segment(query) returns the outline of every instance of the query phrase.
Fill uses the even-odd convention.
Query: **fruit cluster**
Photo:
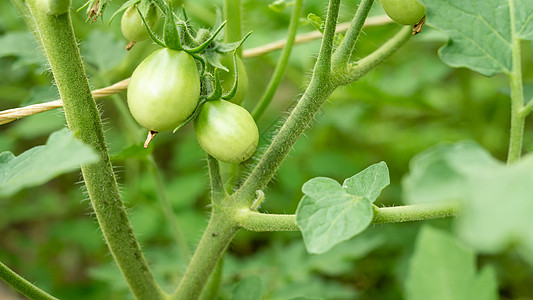
[[[248,83],[243,63],[235,53],[235,49],[241,45],[244,40],[239,43],[227,45],[213,41],[223,24],[213,33],[203,30],[199,31],[195,38],[190,38],[194,32],[188,26],[186,22],[174,22],[175,14],[167,7],[166,17],[171,19],[165,23],[165,32],[164,41],[160,41],[151,30],[157,18],[153,5],[147,9],[149,19],[145,18],[140,9],[130,6],[122,16],[122,30],[126,38],[133,42],[137,42],[149,36],[164,48],[157,50],[142,61],[132,74],[127,93],[129,109],[137,122],[149,131],[145,147],[158,132],[176,130],[192,120],[197,139],[202,148],[210,155],[223,162],[238,163],[245,161],[254,153],[258,143],[258,130],[254,120],[247,110],[238,105],[244,97]],[[189,34],[189,44],[186,46],[187,36],[181,36],[175,28],[182,25],[181,33]],[[222,77],[217,73],[223,69]],[[212,55],[216,51],[215,60]]]

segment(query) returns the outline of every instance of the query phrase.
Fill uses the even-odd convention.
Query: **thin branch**
[[[346,69],[349,61],[355,48],[356,43],[364,25],[366,19],[374,1],[375,0],[362,0],[359,6],[348,30],[341,43],[334,53],[332,58],[333,62],[333,68]]]
[[[253,111],[252,115],[255,121],[261,118],[266,109],[271,102],[278,87],[281,81],[290,57],[300,19],[300,15],[301,13],[303,0],[296,0],[294,6],[288,31],[287,42],[277,63],[276,67],[268,85],[260,101],[256,105]]]
[[[521,113],[524,118],[528,116],[533,110],[533,99],[532,97],[523,108],[521,112]]]
[[[0,278],[16,290],[30,299],[49,300],[56,300],[58,299],[50,295],[33,284],[16,273],[0,261]]]
[[[256,57],[273,51],[282,49],[285,45],[287,41],[286,39],[276,41],[254,48],[244,50],[243,55],[246,58]],[[308,42],[316,40],[322,38],[322,33],[317,30],[310,32],[306,33],[297,35],[295,39],[295,44],[299,44]],[[370,17],[365,21],[364,26],[367,27],[378,26],[388,24],[393,22],[388,16],[384,15]],[[346,32],[350,26],[352,22],[347,22],[338,24],[336,29],[336,33]]]
[[[218,160],[206,153],[207,157],[209,172],[211,191],[211,201],[214,203],[219,203],[227,194],[222,181],[220,173],[220,168]]]
[[[386,207],[380,208],[373,206],[374,217],[372,223],[376,224],[389,223],[396,223],[443,218],[457,216],[460,211],[460,206],[456,203],[436,203],[420,204],[392,207]],[[251,231],[261,232],[282,231],[299,231],[300,229],[297,224],[296,219],[296,215],[292,214],[266,214],[248,210],[243,210],[237,219],[241,227]]]
[[[373,69],[393,54],[412,37],[412,30],[409,26],[402,29],[378,49],[369,55],[359,61],[348,69],[348,73],[346,77],[345,74],[340,74],[337,78],[336,85],[345,85],[356,81]]]

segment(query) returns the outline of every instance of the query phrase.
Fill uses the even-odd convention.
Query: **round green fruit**
[[[389,17],[394,21],[400,24],[405,25],[414,25],[419,23],[425,14],[425,10],[424,6],[420,4],[417,0],[380,0],[381,4],[384,10]]]
[[[235,163],[239,163],[244,161],[251,157],[257,146],[259,137],[257,127],[252,117],[247,110],[240,106],[225,100],[217,100],[215,101],[209,101],[204,104],[199,114],[194,121],[194,128],[197,140],[202,148],[210,155],[222,162]]]
[[[130,111],[138,123],[147,129],[158,132],[172,130],[185,121],[193,112],[198,104],[200,93],[200,81],[196,63],[193,57],[182,51],[163,48],[149,55],[135,70],[132,75],[127,92],[128,104]]]
[[[122,33],[126,39],[133,42],[137,42],[142,41],[148,38],[149,36],[141,17],[138,12],[135,6],[130,6],[124,13],[121,20],[121,29]],[[158,17],[155,7],[151,6],[146,16],[144,16],[148,24],[151,28],[154,27],[157,21]]]
[[[230,72],[220,71],[220,77],[222,86],[224,93],[228,93],[232,89],[235,79],[234,74],[235,74],[233,58],[233,53],[227,53],[222,56],[221,62]],[[242,103],[247,91],[248,87],[248,78],[244,64],[241,58],[237,56],[237,60],[238,82],[237,90],[235,95],[230,101],[234,103],[238,104]]]

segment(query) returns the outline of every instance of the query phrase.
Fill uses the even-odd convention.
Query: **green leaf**
[[[474,252],[457,241],[454,237],[447,233],[430,227],[423,227],[418,236],[414,252],[409,263],[409,268],[405,284],[406,292],[406,298],[412,300],[468,300],[472,299],[483,300],[497,300],[497,284],[494,270],[486,266],[480,273],[476,273]]]
[[[312,13],[309,13],[307,17],[308,21],[318,30],[322,33],[324,32],[325,26],[325,21],[320,17]]]
[[[453,67],[467,67],[484,75],[491,76],[499,73],[510,72],[512,68],[512,37],[533,40],[533,1],[527,0],[512,0],[515,14],[511,15],[510,0],[463,1],[459,4],[445,0],[421,0],[426,7],[427,15],[427,24],[440,30],[450,37],[447,44],[439,50],[439,55],[444,62]],[[511,21],[515,21],[512,27]]]
[[[340,242],[347,240],[366,229],[373,217],[372,205],[369,199],[349,194],[342,188],[338,182],[329,178],[319,177],[310,180],[303,185],[302,190],[305,195],[301,200],[296,211],[296,217],[299,228],[300,227],[307,250],[311,253],[324,253]]]
[[[35,72],[41,73],[47,64],[47,61],[45,56],[40,50],[33,36],[30,32],[10,32],[0,36],[0,53],[0,58],[11,56],[17,57],[17,60],[13,67],[24,65],[37,65],[42,66]]]
[[[91,30],[91,32],[85,43],[83,43],[81,47],[85,61],[86,61],[92,65],[100,72],[104,72],[112,69],[121,63],[124,58],[125,58],[126,54],[123,43],[117,40],[112,33],[99,30]],[[105,44],[105,48],[101,47]]]
[[[533,249],[533,219],[530,214],[533,210],[533,205],[531,189],[533,185],[533,156],[523,157],[519,163],[509,166],[501,166],[480,172],[470,178],[468,193],[463,212],[457,221],[457,228],[460,236],[478,250],[488,252],[496,252],[501,251],[512,245]]]
[[[467,183],[466,179],[470,173],[477,171],[482,171],[501,164],[491,157],[489,153],[475,142],[467,141],[463,141],[453,144],[444,144],[429,149],[415,156],[410,163],[410,171],[404,178],[402,182],[403,188],[403,198],[406,203],[411,204],[434,202],[463,199],[467,188]]]
[[[380,162],[369,167],[355,175],[345,180],[343,184],[343,187],[348,193],[366,198],[372,202],[374,202],[380,194],[383,189],[390,184],[389,173],[388,168],[385,162]]]
[[[58,175],[77,169],[82,164],[87,164],[95,161],[99,158],[92,149],[73,137],[71,133],[66,128],[51,134],[46,145],[35,147],[27,151],[16,157],[13,153],[5,151],[0,154],[0,197],[6,197],[11,195],[26,187],[38,185],[48,181]]]
[[[253,275],[245,278],[238,283],[235,287],[233,291],[233,295],[231,299],[238,300],[257,300],[261,299],[262,291],[263,289],[261,279],[257,276]]]

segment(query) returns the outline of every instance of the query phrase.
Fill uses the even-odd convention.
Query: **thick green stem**
[[[379,208],[373,205],[374,216],[372,222],[376,224],[385,223],[395,223],[433,219],[450,217],[458,215],[460,211],[460,205],[456,203],[431,203],[427,204],[420,204],[403,206]],[[238,215],[238,221],[240,226],[248,230],[260,232],[281,231],[298,231],[300,230],[296,222],[296,215],[290,214],[265,214],[247,210],[241,210]]]
[[[171,298],[181,300],[187,300],[198,299],[210,275],[238,230],[238,227],[234,225],[233,218],[233,211],[218,210],[215,205],[211,218],[188,267],[176,291]]]
[[[235,191],[234,198],[238,201],[245,203],[249,206],[255,197],[256,191],[264,188],[272,178],[281,164],[305,129],[311,122],[317,112],[335,88],[331,83],[330,73],[331,60],[331,56],[336,23],[338,15],[340,0],[332,0],[329,5],[324,36],[315,69],[309,86],[289,117],[286,121],[257,165],[252,172],[247,178],[239,190]]]
[[[30,299],[37,300],[57,300],[57,298],[53,297],[17,274],[12,270],[2,263],[0,261],[0,278],[16,290]]]
[[[524,107],[524,101],[522,75],[521,64],[521,53],[520,38],[516,33],[517,31],[514,19],[515,14],[514,1],[509,1],[511,21],[512,43],[511,47],[512,51],[512,72],[508,76],[510,81],[511,97],[511,118],[510,139],[507,163],[510,164],[519,160],[521,155],[522,149],[524,130],[525,116],[522,112]]]
[[[255,121],[259,120],[272,100],[284,74],[294,43],[299,22],[300,22],[300,16],[302,8],[302,4],[303,0],[296,0],[293,10],[289,26],[287,40],[272,76],[266,90],[261,99],[254,108],[252,115]]]
[[[28,1],[31,12],[35,19],[45,52],[50,64],[58,90],[63,101],[66,118],[70,130],[81,140],[92,147],[98,154],[100,158],[99,162],[82,166],[82,172],[91,202],[104,237],[113,256],[136,298],[143,299],[159,299],[164,298],[164,294],[156,283],[152,275],[131,227],[119,192],[115,176],[110,162],[104,137],[101,119],[91,92],[72,27],[69,13],[63,14],[56,17],[47,15],[45,11],[43,1],[37,0]]]
[[[241,0],[224,0],[223,5],[224,17],[227,22],[224,30],[225,34],[224,41],[228,43],[240,41],[242,37],[242,11]],[[237,54],[242,57],[242,51],[240,47],[237,51]]]
[[[359,36],[362,29],[365,21],[371,8],[374,0],[362,0],[358,8],[349,28],[344,37],[342,42],[336,50],[333,55],[332,61],[334,69],[338,69],[343,70],[347,68]]]

